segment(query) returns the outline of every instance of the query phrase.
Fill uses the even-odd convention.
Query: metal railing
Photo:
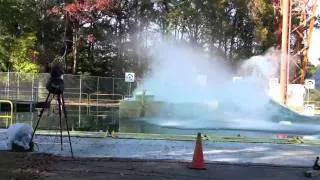
[[[121,99],[122,101],[124,96],[120,94],[104,94],[96,93],[92,93],[90,94],[89,95],[89,101],[90,103],[95,101],[98,105],[100,103],[98,102],[113,103],[118,103]],[[108,98],[98,98],[102,96],[103,97],[110,97]]]
[[[10,115],[7,115],[7,112],[6,115],[0,115],[0,118],[4,118],[7,119],[6,122],[6,129],[8,126],[9,120],[10,118],[10,125],[12,125],[13,115],[13,103],[11,101],[7,100],[0,100],[0,105],[4,103],[6,103],[10,105]]]

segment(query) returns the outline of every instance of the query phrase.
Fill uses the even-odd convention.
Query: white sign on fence
[[[315,105],[313,104],[305,104],[304,109],[304,113],[307,115],[313,116],[315,113]]]
[[[305,88],[308,89],[315,89],[315,80],[311,79],[305,79]]]
[[[135,82],[135,73],[127,72],[125,74],[125,82]]]

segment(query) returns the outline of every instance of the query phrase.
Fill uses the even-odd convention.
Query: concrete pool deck
[[[221,142],[217,142],[203,141],[203,145],[204,157],[206,162],[246,163],[279,165],[283,165],[303,167],[308,167],[312,166],[316,156],[320,154],[320,145],[292,144],[253,143]],[[102,157],[125,158],[150,159],[157,160],[163,159],[167,160],[184,161],[190,161],[192,160],[195,143],[194,141],[159,140],[135,139],[96,138],[72,137],[72,142],[74,154],[77,157]],[[49,136],[37,135],[34,141],[38,143],[38,149],[37,146],[35,152],[47,153],[64,156],[71,156],[67,137],[63,137],[64,149],[62,152],[60,146],[60,136]],[[7,150],[6,132],[5,130],[0,130],[0,150]]]

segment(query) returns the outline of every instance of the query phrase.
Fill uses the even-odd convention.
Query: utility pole
[[[280,76],[280,103],[284,105],[286,105],[287,97],[288,76],[288,54],[289,26],[290,0],[283,0],[282,3],[282,31],[281,50],[281,57]]]

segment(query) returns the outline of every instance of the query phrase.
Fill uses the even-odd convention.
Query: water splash
[[[152,57],[152,70],[149,76],[145,78],[138,90],[143,90],[150,91],[155,95],[155,100],[167,102],[167,106],[161,110],[163,117],[156,117],[151,120],[147,120],[148,122],[159,125],[170,124],[175,126],[204,128],[213,127],[227,127],[270,128],[275,128],[269,123],[275,117],[279,117],[279,112],[284,110],[279,106],[275,106],[275,104],[270,104],[270,98],[267,92],[268,88],[269,78],[277,77],[279,70],[280,53],[272,48],[263,55],[252,57],[241,64],[238,69],[234,71],[227,64],[225,60],[216,58],[210,58],[202,51],[190,46],[172,41],[164,41],[154,46],[150,53]],[[285,112],[288,114],[283,116],[278,121],[291,119],[292,114]],[[241,80],[234,82],[232,77],[236,75],[244,77]]]

